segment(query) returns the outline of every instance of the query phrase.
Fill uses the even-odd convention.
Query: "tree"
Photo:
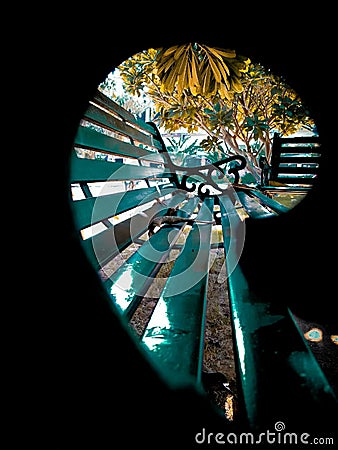
[[[283,137],[299,131],[302,127],[311,131],[315,125],[308,111],[297,94],[283,79],[272,74],[261,65],[251,63],[248,72],[243,78],[243,91],[237,95],[232,103],[234,123],[235,124],[234,135],[242,140],[245,144],[247,153],[253,160],[256,166],[258,155],[264,155],[270,162],[271,154],[271,140],[274,132],[279,132]]]
[[[177,137],[173,136],[169,137],[165,137],[169,144],[170,145],[166,145],[166,148],[171,155],[171,158],[175,164],[180,165],[184,165],[186,157],[195,155],[199,148],[199,145],[197,145],[198,140],[196,138],[193,142],[189,143],[190,136],[188,135],[181,134]]]
[[[136,96],[147,95],[152,99],[156,113],[153,120],[167,131],[172,133],[184,127],[189,133],[203,129],[207,136],[201,143],[201,147],[213,155],[241,155],[247,157],[248,169],[258,182],[260,169],[258,160],[261,155],[270,160],[272,137],[276,131],[285,136],[295,132],[302,128],[312,129],[314,125],[308,111],[297,94],[283,79],[272,74],[260,64],[251,62],[249,58],[239,55],[233,50],[226,50],[193,43],[168,48],[148,49],[133,56],[121,64],[119,68],[127,93]]]
[[[116,81],[120,79],[119,76],[119,71],[117,68],[115,71],[110,73],[103,82],[99,83],[98,89],[107,96],[111,98],[130,112],[135,115],[140,116],[144,113],[145,110],[151,106],[152,102],[150,98],[145,93],[140,91],[137,96],[132,94],[129,89],[125,89],[125,87],[118,85],[121,84]]]

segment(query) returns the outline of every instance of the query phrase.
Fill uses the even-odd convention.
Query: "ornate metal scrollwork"
[[[208,186],[215,189],[218,195],[226,192],[227,188],[223,188],[213,179],[212,175],[215,171],[218,172],[218,179],[223,180],[226,175],[226,173],[234,175],[234,184],[238,184],[240,178],[239,171],[245,168],[246,164],[246,159],[240,155],[236,155],[228,157],[214,163],[201,166],[191,167],[182,167],[177,165],[171,160],[170,156],[166,150],[164,142],[157,129],[156,125],[150,122],[149,124],[153,126],[157,132],[158,136],[157,137],[162,144],[163,150],[160,152],[165,155],[166,161],[165,165],[171,174],[170,179],[181,189],[189,192],[193,192],[197,190],[197,195],[202,198],[212,195]],[[226,166],[232,161],[237,162],[231,167]],[[189,187],[188,183],[192,184]]]
[[[227,189],[222,188],[215,180],[212,175],[215,171],[218,172],[218,179],[224,180],[224,176],[226,176],[226,170],[228,174],[233,174],[235,178],[233,183],[237,184],[240,178],[239,171],[243,169],[246,165],[246,161],[244,157],[239,155],[237,156],[232,156],[221,160],[213,164],[209,164],[198,167],[182,167],[178,166],[171,161],[168,154],[168,167],[173,176],[173,180],[179,188],[191,192],[195,191],[197,187],[197,195],[203,198],[210,195],[210,190],[207,186],[214,188],[217,192],[217,194],[224,193]],[[236,165],[227,169],[227,164],[232,161],[237,161]],[[178,177],[181,172],[183,174],[181,179]],[[188,186],[189,180],[191,178],[191,186]]]

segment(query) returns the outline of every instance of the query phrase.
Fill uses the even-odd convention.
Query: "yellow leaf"
[[[186,46],[184,45],[180,46],[176,49],[176,50],[174,54],[174,60],[177,60],[186,49]]]
[[[221,78],[221,74],[216,64],[211,57],[207,56],[209,57],[209,60],[210,66],[214,75],[216,82],[221,82],[222,76]]]
[[[164,51],[163,55],[164,57],[167,56],[171,55],[173,53],[177,50],[178,46],[179,45],[175,45],[175,46],[170,47]]]

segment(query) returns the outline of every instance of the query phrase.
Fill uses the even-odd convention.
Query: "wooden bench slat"
[[[129,318],[130,318],[148,289],[160,267],[165,261],[171,249],[176,242],[181,233],[183,224],[179,224],[175,226],[165,226],[156,233],[137,250],[105,283],[107,289],[114,304]],[[188,201],[184,208],[185,213],[189,216],[192,214],[198,202],[198,198],[193,198]]]
[[[284,184],[295,185],[293,184],[307,185],[311,185],[315,183],[317,179],[317,177],[316,176],[310,177],[303,177],[305,176],[297,177],[284,177],[280,174],[273,179],[273,180]],[[293,185],[289,187],[293,188]]]
[[[290,407],[294,412],[298,407],[299,415],[303,413],[307,405],[317,408],[316,414],[326,408],[336,407],[336,401],[332,390],[318,363],[314,357],[294,322],[286,306],[274,302],[272,297],[269,301],[257,297],[250,287],[240,267],[240,262],[234,267],[234,261],[241,256],[235,253],[240,246],[236,245],[236,222],[234,218],[236,213],[229,199],[223,198],[220,202],[226,262],[230,274],[228,278],[229,293],[237,361],[239,372],[241,390],[243,394],[247,417],[250,425],[253,429],[258,428],[261,423],[268,423],[270,419],[283,420],[287,419],[290,413]],[[229,215],[232,215],[231,252],[230,250]],[[237,224],[241,223],[238,217]]]
[[[302,156],[296,155],[298,156],[292,156],[288,154],[284,155],[282,153],[279,157],[279,164],[284,163],[292,163],[311,164],[315,164],[313,163],[319,164],[321,161],[321,156]]]
[[[118,139],[85,126],[79,126],[75,139],[75,146],[101,152],[109,153],[114,155],[118,155],[135,158],[143,158],[155,162],[163,162],[163,156],[160,154]]]
[[[121,134],[127,137],[130,141],[135,140],[144,145],[153,147],[159,150],[163,149],[162,148],[162,144],[151,134],[142,132],[138,129],[129,125],[125,121],[120,120],[116,117],[111,115],[99,108],[95,105],[90,105],[85,114],[85,118],[91,122],[100,126],[106,126],[110,130]]]
[[[70,182],[75,183],[85,181],[89,182],[102,181],[114,181],[137,180],[153,178],[166,178],[171,175],[163,168],[149,167],[127,164],[119,162],[110,162],[98,160],[93,160],[84,158],[80,158],[73,154],[72,168]]]
[[[187,238],[184,248],[178,257],[176,261],[159,300],[155,308],[142,338],[142,343],[151,351],[154,362],[160,372],[168,382],[176,386],[182,383],[193,383],[199,386],[201,382],[201,376],[203,360],[204,331],[206,307],[206,298],[208,278],[208,269],[210,249],[212,225],[195,223],[192,228]],[[208,198],[203,202],[197,217],[201,220],[213,220],[213,198]]]
[[[249,190],[250,194],[251,195],[257,198],[262,204],[267,206],[277,213],[280,214],[288,212],[290,209],[286,206],[275,200],[267,196],[263,193],[257,190],[253,189]]]
[[[275,213],[273,213],[262,205],[256,200],[248,195],[247,193],[243,192],[238,192],[237,194],[240,201],[244,208],[251,218],[259,219],[260,218],[265,218],[270,217],[275,215]]]
[[[305,146],[297,145],[286,145],[282,142],[281,145],[278,150],[273,149],[277,151],[276,156],[276,157],[281,155],[279,154],[296,154],[304,157],[305,154],[318,153],[320,149],[320,145],[319,144],[315,146],[313,145],[303,145]],[[312,156],[308,156],[309,159]],[[285,139],[284,137],[283,140]],[[294,158],[296,157],[295,155]]]
[[[309,191],[309,187],[305,186],[292,186],[292,187],[284,185],[279,186],[275,186],[271,185],[272,186],[263,186],[264,192],[265,193],[277,194],[294,193],[304,194],[308,192]]]
[[[298,174],[302,176],[303,177],[307,174],[315,174],[319,171],[317,167],[307,167],[301,166],[297,167],[287,166],[283,166],[279,165],[279,176],[284,173],[289,174]]]
[[[296,136],[292,137],[277,137],[278,140],[279,138],[282,142],[284,147],[284,144],[298,144],[302,143],[307,144],[307,143],[314,144],[320,144],[320,140],[318,136]]]
[[[136,118],[131,113],[121,106],[106,96],[99,91],[97,91],[94,100],[93,98],[93,102],[117,114],[126,121],[135,125],[155,136],[156,134],[154,128],[143,121]]]
[[[137,238],[147,231],[150,218],[156,215],[164,215],[169,207],[175,207],[185,200],[185,195],[181,192],[177,192],[166,202],[166,206],[157,203],[142,214],[138,214],[131,218],[117,224],[113,227],[103,231],[92,237],[82,241],[83,246],[87,256],[95,269],[98,270],[131,244],[133,239]]]
[[[319,170],[319,166],[321,151],[321,146],[319,136],[309,136],[281,137],[276,133],[273,139],[271,161],[269,178],[269,182],[273,181],[285,184],[292,188],[294,184],[299,184],[312,185],[316,180]],[[284,163],[301,164],[309,164],[317,163],[318,167],[285,167]],[[292,177],[291,174],[299,174],[299,176]],[[315,177],[307,176],[309,174]],[[289,176],[282,176],[286,174]]]
[[[108,218],[115,216],[135,207],[136,207],[151,201],[159,197],[164,196],[173,192],[178,189],[172,186],[164,186],[162,189],[160,185],[159,188],[155,187],[139,189],[94,197],[84,199],[73,202],[72,206],[74,211],[75,216],[78,229],[82,229]]]

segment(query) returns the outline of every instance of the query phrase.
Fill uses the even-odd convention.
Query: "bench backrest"
[[[269,182],[272,181],[292,186],[300,185],[311,186],[316,182],[318,176],[321,153],[319,136],[280,137],[276,132],[273,139],[271,162]]]

